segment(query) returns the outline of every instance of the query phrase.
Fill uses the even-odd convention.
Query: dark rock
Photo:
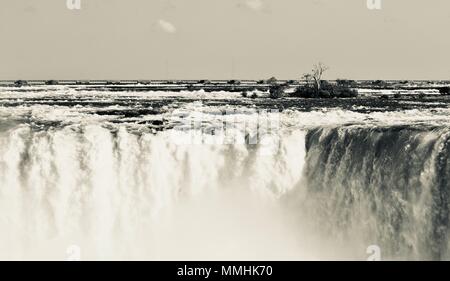
[[[28,82],[24,80],[18,80],[14,82],[14,85],[17,87],[27,86],[28,84]]]
[[[227,83],[231,85],[239,85],[241,82],[238,80],[229,80]]]
[[[441,87],[443,88],[439,88],[439,93],[442,95],[450,95],[450,87]]]
[[[280,85],[275,85],[277,86],[271,86],[269,90],[269,97],[272,99],[277,99],[283,97],[284,93],[284,87]]]
[[[49,80],[44,83],[47,85],[57,85],[60,83],[58,81],[54,80]]]

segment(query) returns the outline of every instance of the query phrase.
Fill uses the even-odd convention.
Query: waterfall
[[[352,245],[374,243],[380,246],[386,259],[422,259],[437,260],[450,258],[449,238],[450,178],[450,131],[448,127],[432,127],[420,125],[408,126],[362,126],[357,125],[328,128],[317,128],[309,131],[306,137],[307,155],[302,186],[306,187],[301,197],[301,211],[315,218],[315,223],[320,232],[332,236],[335,241],[352,241]]]
[[[258,145],[243,144],[180,144],[173,141],[174,136],[181,137],[170,130],[157,133],[139,132],[124,125],[80,124],[37,128],[28,124],[12,124],[2,127],[0,137],[0,259],[64,259],[66,248],[72,244],[80,246],[84,259],[213,259],[239,259],[285,258],[294,240],[277,200],[300,180],[305,156],[305,132],[295,131],[284,135],[276,154],[267,155],[258,153],[262,148]],[[291,252],[290,259],[296,256]]]
[[[34,105],[26,106],[0,107],[0,259],[67,259],[66,250],[80,249],[82,260],[114,259],[153,260],[189,259],[242,260],[266,260],[367,259],[366,249],[373,244],[380,247],[383,259],[450,259],[449,228],[450,130],[448,126],[448,111],[412,111],[368,114],[339,110],[303,112],[292,110],[284,111],[275,135],[256,140],[261,120],[265,122],[274,116],[257,114],[247,109],[227,115],[222,115],[223,107],[203,107],[207,114],[200,117],[200,127],[184,127],[182,121],[199,114],[199,103],[193,102],[172,110],[171,116],[148,116],[120,118],[120,110],[128,110],[126,106],[98,107]],[[249,121],[250,126],[226,128],[224,137],[220,125],[228,119]],[[160,119],[165,129],[155,131],[152,121]],[[231,132],[235,133],[233,141],[225,141]]]

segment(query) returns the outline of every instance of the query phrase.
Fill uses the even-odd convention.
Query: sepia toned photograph
[[[450,5],[448,0],[23,0],[0,0],[0,261],[178,261],[172,276],[206,279],[248,276],[271,277],[278,269],[269,262],[308,261],[450,261]],[[257,262],[258,267],[233,266],[221,262]],[[218,264],[191,266],[194,261],[214,262]]]

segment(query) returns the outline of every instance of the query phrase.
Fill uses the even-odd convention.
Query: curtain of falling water
[[[370,126],[347,126],[335,128],[318,128],[310,131],[306,138],[307,155],[302,186],[306,187],[301,196],[288,195],[296,199],[301,213],[307,216],[315,218],[314,225],[322,235],[335,241],[351,241],[353,246],[360,244],[361,249],[375,243],[381,248],[386,259],[428,259],[432,260],[449,259],[450,177],[450,132],[448,127],[431,127],[411,125],[382,127]]]
[[[260,147],[235,144],[180,145],[171,141],[170,131],[154,134],[130,132],[125,126],[74,125],[61,128],[49,128],[45,130],[35,130],[26,125],[19,125],[0,132],[0,259],[64,259],[68,245],[79,245],[84,259],[115,259],[242,258],[256,259],[273,258],[296,258],[292,248],[295,238],[278,204],[278,198],[300,180],[304,158],[304,133],[300,131],[287,134],[283,137],[278,152],[272,155],[259,154]]]
[[[17,125],[1,130],[0,138],[0,259],[65,259],[67,246],[79,245],[84,259],[365,259],[367,245],[379,245],[386,259],[448,259],[450,192],[450,134],[447,128],[408,126],[395,127],[351,126],[312,129],[305,133],[301,130],[283,131],[275,153],[260,153],[264,148],[259,145],[237,144],[176,144],[170,130],[154,134],[132,132],[125,126],[75,125],[36,131],[27,125]]]

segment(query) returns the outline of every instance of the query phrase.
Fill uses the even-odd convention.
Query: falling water
[[[141,116],[134,119],[115,116],[121,108],[113,105],[114,114],[109,115],[99,112],[100,108],[38,104],[0,107],[0,259],[67,259],[67,249],[75,246],[83,260],[100,259],[236,259],[270,260],[367,259],[367,246],[379,245],[384,259],[449,259],[450,133],[447,108],[439,113],[424,110],[387,113],[362,113],[338,110],[300,112],[292,109],[282,112],[275,143],[251,142],[258,125],[236,130],[242,141],[224,143],[221,135],[210,128],[216,128],[228,117],[217,114],[224,108],[211,106],[207,108],[199,129],[208,128],[201,141],[181,141],[196,135],[200,129],[176,130],[179,121],[199,112],[198,103],[187,103],[167,110],[162,116]],[[148,129],[154,117],[169,120],[163,130]],[[258,116],[244,110],[235,116],[252,123]]]
[[[309,131],[306,140],[307,153],[303,184],[307,194],[302,201],[302,210],[318,220],[321,232],[332,233],[337,241],[351,239],[353,244],[361,243],[363,245],[369,241],[381,246],[385,255],[391,259],[418,259],[437,260],[450,258],[449,237],[450,183],[450,127],[411,126],[402,125],[385,127],[349,126],[334,128],[319,128]]]
[[[89,258],[188,258],[204,251],[204,258],[234,256],[223,252],[229,246],[244,252],[249,246],[248,253],[242,252],[242,257],[263,258],[254,251],[259,250],[263,255],[268,250],[266,243],[278,241],[282,249],[273,249],[275,255],[277,251],[289,250],[282,228],[287,226],[277,220],[283,216],[273,201],[299,180],[302,170],[304,150],[304,134],[298,131],[284,138],[280,154],[271,157],[258,154],[258,149],[240,145],[179,145],[172,142],[170,132],[155,135],[147,133],[130,133],[125,126],[106,128],[99,125],[77,125],[35,131],[30,126],[20,124],[0,133],[0,200],[1,258],[40,257],[56,258],[66,253],[61,250],[64,245],[79,244]],[[260,244],[261,248],[254,245],[246,245],[248,239],[256,239],[251,243]],[[298,159],[290,159],[289,155],[298,155]],[[204,250],[208,247],[217,247],[217,249]]]

